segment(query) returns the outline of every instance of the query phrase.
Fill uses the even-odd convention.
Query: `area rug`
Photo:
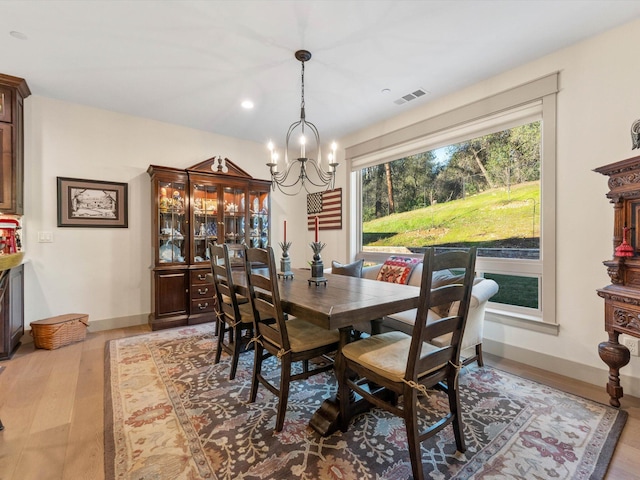
[[[274,434],[277,398],[261,387],[256,403],[248,403],[253,352],[242,353],[235,381],[228,381],[228,356],[214,366],[215,335],[211,324],[169,330],[110,341],[106,348],[105,474],[107,479],[207,479],[400,480],[412,477],[403,421],[377,408],[354,419],[347,433],[338,432],[324,439],[307,426],[310,418],[322,401],[336,391],[335,379],[329,372],[292,385],[284,429]],[[466,367],[459,375],[467,453],[457,453],[451,426],[423,443],[422,458],[426,478],[437,479],[535,479],[599,479],[603,478],[627,416],[626,412],[577,397],[489,367]],[[446,398],[433,393],[420,402],[425,419],[447,408]]]

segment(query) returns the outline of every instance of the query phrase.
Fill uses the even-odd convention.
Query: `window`
[[[435,246],[441,249],[475,245],[479,248],[477,266],[478,274],[494,279],[500,286],[500,292],[489,305],[495,320],[510,323],[514,321],[555,324],[555,104],[557,88],[557,73],[530,83],[348,148],[346,154],[351,163],[354,206],[358,216],[352,239],[358,256],[378,262],[392,251],[421,253],[425,247]]]

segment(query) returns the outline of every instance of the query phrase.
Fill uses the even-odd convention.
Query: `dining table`
[[[412,309],[417,307],[420,293],[419,287],[361,278],[325,273],[326,282],[319,284],[309,281],[311,274],[310,269],[292,269],[293,277],[280,278],[278,282],[282,308],[285,313],[308,321],[323,328],[331,330],[336,329],[340,332],[339,348],[351,341],[353,326],[361,323],[374,321],[388,315]],[[310,420],[310,425],[315,431],[324,436],[330,435],[339,428],[339,401],[334,396],[325,400]],[[246,293],[243,287],[246,283],[243,270],[234,272],[234,280],[241,293]],[[366,409],[366,405],[354,401],[350,416]]]

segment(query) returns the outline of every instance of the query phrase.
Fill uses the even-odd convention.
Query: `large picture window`
[[[555,100],[558,79],[555,74],[396,132],[347,149],[347,156],[350,160],[358,221],[354,233],[357,256],[377,262],[394,252],[421,254],[428,246],[441,250],[478,246],[477,273],[495,280],[500,286],[500,293],[489,303],[495,321],[555,324]],[[403,136],[407,137],[403,143],[396,140]]]

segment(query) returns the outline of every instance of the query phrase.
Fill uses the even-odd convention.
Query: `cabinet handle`
[[[199,294],[202,295],[206,294],[208,292],[208,288],[206,288],[203,290],[199,288],[198,291]]]
[[[201,310],[203,310],[207,308],[208,306],[208,302],[203,305],[202,304],[198,304],[198,308]]]
[[[206,280],[206,275],[198,274],[198,279],[202,281]]]

